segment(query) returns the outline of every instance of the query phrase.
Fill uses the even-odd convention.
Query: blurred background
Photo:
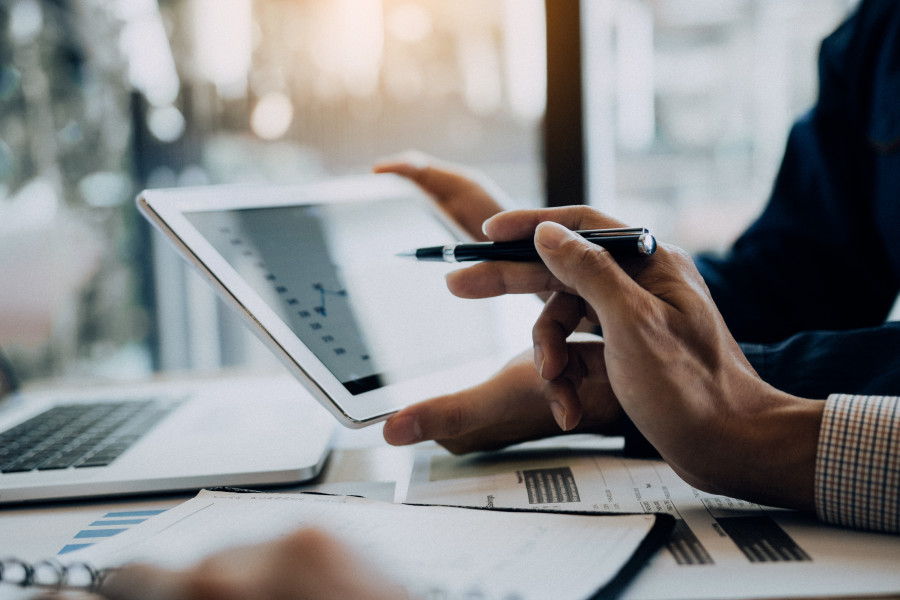
[[[23,379],[56,376],[134,377],[160,370],[206,369],[271,362],[271,358],[136,213],[133,198],[143,188],[238,182],[290,183],[368,171],[375,160],[413,148],[485,171],[521,206],[589,202],[692,251],[720,251],[762,209],[792,121],[812,104],[816,91],[816,54],[820,40],[843,19],[854,0],[322,0],[0,0],[0,346]]]

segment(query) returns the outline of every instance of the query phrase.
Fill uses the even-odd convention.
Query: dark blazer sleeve
[[[860,395],[900,395],[900,322],[890,322],[877,327],[836,332],[832,331],[815,331],[801,333],[777,344],[741,344],[742,350],[760,376],[774,387],[801,397],[824,400],[828,395],[837,393]]]
[[[900,395],[900,323],[884,322],[900,290],[900,3],[895,0],[863,0],[857,11],[822,44],[819,63],[820,92],[816,106],[792,127],[782,164],[766,209],[724,257],[698,256],[695,261],[729,327],[759,375],[776,388],[805,398],[824,399],[830,394]],[[626,455],[655,456],[655,450],[630,422],[625,426]]]
[[[900,289],[900,146],[892,136],[900,134],[900,9],[896,0],[865,0],[855,14],[822,43],[819,61],[819,96],[815,107],[795,124],[789,136],[784,157],[766,209],[723,257],[699,256],[695,261],[737,341],[775,343],[802,331],[859,329],[883,324]]]

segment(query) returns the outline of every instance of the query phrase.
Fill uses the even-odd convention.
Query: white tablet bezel
[[[497,348],[489,357],[442,367],[436,372],[355,395],[351,394],[266,302],[184,216],[184,212],[317,204],[328,202],[354,202],[396,198],[414,198],[448,226],[455,229],[416,186],[392,174],[336,178],[309,184],[281,186],[237,185],[145,190],[137,197],[137,204],[142,214],[173,243],[178,252],[209,282],[220,296],[237,312],[256,335],[312,394],[344,427],[359,428],[381,421],[404,406],[481,382],[530,342],[529,330],[539,304],[533,299],[507,297],[482,301],[498,303],[497,314],[504,323],[498,323]]]

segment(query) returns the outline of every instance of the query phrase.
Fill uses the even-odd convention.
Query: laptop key
[[[65,405],[52,408],[0,434],[0,473],[18,473],[36,470],[64,469],[72,466],[79,467],[104,466],[116,459],[178,405],[178,401],[163,401],[150,399],[145,401],[109,402]]]

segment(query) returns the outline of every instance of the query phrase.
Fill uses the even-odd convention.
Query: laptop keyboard
[[[49,409],[0,434],[0,473],[17,473],[38,470],[96,467],[108,465],[132,445],[178,405],[177,401],[154,399],[135,401],[119,401],[61,405]]]

